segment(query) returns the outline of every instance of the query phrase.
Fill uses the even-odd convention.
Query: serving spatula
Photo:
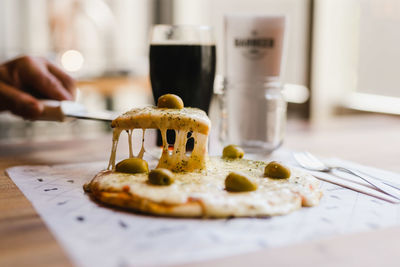
[[[54,121],[59,121],[61,122],[66,120],[69,118],[83,119],[94,120],[109,122],[116,118],[119,114],[115,112],[108,111],[102,110],[90,111],[83,105],[77,102],[71,101],[42,100],[41,102],[44,106],[44,110],[42,114],[37,120]]]

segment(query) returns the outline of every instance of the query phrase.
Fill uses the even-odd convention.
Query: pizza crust
[[[103,203],[122,208],[128,209],[153,215],[177,217],[200,217],[203,213],[200,201],[192,199],[188,199],[187,203],[179,204],[173,204],[159,203],[132,193],[126,192],[122,189],[115,188],[111,188],[106,191],[102,188],[102,183],[109,178],[108,174],[113,173],[109,171],[102,171],[94,177],[90,183],[85,185],[85,190],[93,196],[97,200]]]
[[[150,200],[137,196],[133,194],[129,194],[124,192],[117,193],[113,192],[98,192],[94,194],[95,198],[101,202],[109,204],[113,206],[125,208],[140,212],[149,214],[162,216],[181,217],[201,217],[203,213],[201,205],[198,201],[190,200],[186,203],[177,205],[171,205],[160,203],[154,202]]]

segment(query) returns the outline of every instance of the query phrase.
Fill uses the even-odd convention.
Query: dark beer
[[[158,99],[162,94],[171,93],[180,96],[184,102],[185,107],[196,107],[208,112],[209,106],[213,92],[213,86],[215,74],[216,58],[216,50],[215,45],[200,45],[178,44],[151,44],[150,49],[150,75],[154,99],[156,104]],[[175,137],[173,132],[167,134],[168,143],[173,144]],[[162,144],[160,134],[157,141],[158,146]],[[194,144],[189,144],[188,149],[192,148]]]

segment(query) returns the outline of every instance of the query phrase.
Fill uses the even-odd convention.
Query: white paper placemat
[[[102,206],[92,201],[82,188],[83,184],[91,179],[100,170],[106,167],[106,162],[48,166],[21,166],[8,169],[7,173],[30,201],[75,264],[81,266],[158,266],[190,262],[228,256],[235,254],[258,250],[264,248],[281,246],[329,237],[336,235],[371,230],[400,224],[400,205],[396,205],[325,182],[321,183],[324,194],[319,206],[311,208],[304,208],[285,216],[266,218],[213,219],[209,220],[163,218],[131,213]],[[366,168],[375,175],[384,174],[400,182],[400,175],[374,169]]]

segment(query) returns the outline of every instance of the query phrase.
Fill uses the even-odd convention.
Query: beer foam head
[[[215,45],[212,28],[210,26],[198,25],[156,25],[153,29],[151,35],[151,39],[150,44],[153,45]]]

